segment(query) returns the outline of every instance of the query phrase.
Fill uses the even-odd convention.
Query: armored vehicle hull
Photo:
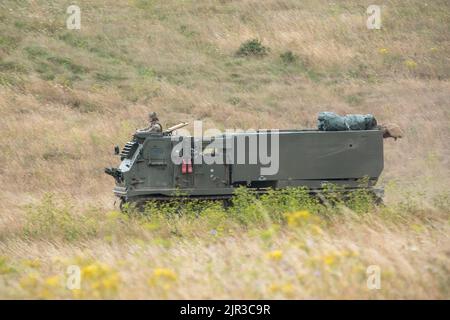
[[[124,202],[140,202],[150,200],[165,200],[180,197],[210,199],[230,199],[236,187],[245,186],[263,194],[270,189],[280,189],[290,187],[306,187],[313,193],[320,193],[325,185],[330,183],[341,186],[346,190],[361,188],[360,181],[364,177],[369,181],[365,187],[378,192],[374,187],[383,169],[383,132],[379,130],[337,131],[297,130],[283,130],[279,131],[258,131],[247,133],[236,133],[207,138],[184,137],[163,133],[136,133],[133,138],[125,147],[120,155],[122,162],[118,168],[109,168],[105,171],[116,179],[114,194]],[[261,156],[262,148],[266,157]]]

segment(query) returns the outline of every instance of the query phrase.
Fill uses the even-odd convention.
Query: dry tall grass
[[[91,270],[91,285],[102,279],[110,289],[87,291],[86,296],[129,298],[305,298],[449,298],[449,244],[450,74],[450,9],[448,1],[381,1],[383,30],[366,30],[365,11],[371,1],[296,1],[292,0],[238,1],[171,1],[130,0],[126,2],[87,0],[78,2],[82,11],[82,30],[67,31],[65,25],[67,1],[19,1],[5,0],[0,3],[0,170],[3,189],[0,198],[0,297],[68,297],[72,294],[60,286],[66,265],[75,262]],[[234,233],[220,232],[218,237],[211,236],[208,219],[180,224],[181,239],[170,229],[158,227],[156,231],[139,219],[121,227],[105,213],[113,209],[112,179],[103,174],[103,167],[117,162],[111,151],[114,144],[124,144],[136,127],[143,126],[148,110],[158,111],[165,125],[201,118],[209,127],[230,128],[287,128],[314,127],[317,112],[327,110],[342,113],[374,113],[381,122],[396,122],[404,128],[405,136],[401,141],[385,143],[385,168],[381,183],[387,190],[386,201],[402,222],[393,222],[376,208],[362,220],[339,210],[318,235],[282,226],[273,234],[270,225],[258,225],[253,228],[231,225]],[[76,241],[45,234],[33,238],[25,232],[29,218],[25,205],[40,203],[47,192],[71,202],[75,229],[96,234]],[[242,42],[257,37],[271,50],[267,56],[259,58],[241,58],[234,55]],[[382,290],[368,291],[365,285],[365,266],[379,264],[383,271]],[[280,261],[267,258],[267,253],[276,250],[283,252]],[[294,54],[294,61],[286,62],[279,55],[288,51]],[[260,233],[270,233],[270,243],[260,237]],[[334,263],[321,266],[320,258]]]

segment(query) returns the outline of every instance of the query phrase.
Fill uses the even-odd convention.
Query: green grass
[[[0,2],[0,146],[0,173],[6,191],[0,194],[0,270],[7,280],[0,283],[0,296],[8,298],[252,298],[445,298],[449,297],[447,251],[449,218],[448,135],[450,66],[448,62],[450,13],[448,1],[383,1],[382,6],[382,30],[366,30],[365,23],[367,2],[311,0],[223,1],[136,0],[124,2],[81,1],[82,30],[70,31],[65,26],[67,1],[25,1],[5,0]],[[116,211],[112,192],[113,180],[103,174],[103,167],[118,164],[111,151],[115,144],[124,145],[136,128],[144,127],[148,111],[157,111],[165,127],[184,121],[203,119],[207,128],[315,128],[318,111],[341,113],[373,113],[381,123],[395,122],[405,130],[405,137],[398,141],[385,140],[385,166],[379,185],[386,186],[386,206],[375,206],[367,193],[358,192],[343,200],[330,186],[324,204],[308,196],[303,189],[292,189],[256,197],[247,189],[239,189],[231,207],[225,209],[216,203],[193,202],[182,206],[177,202],[159,206],[152,203],[142,215],[129,208],[126,214]],[[80,296],[55,283],[54,275],[63,278],[66,266],[77,263],[93,276],[86,281]],[[371,293],[365,288],[367,265],[379,264],[383,271],[383,290]],[[155,275],[174,279],[169,285]]]
[[[138,209],[132,204],[126,204],[122,213],[105,213],[99,208],[93,208],[81,213],[76,213],[74,208],[67,199],[58,199],[52,194],[47,194],[41,202],[27,207],[27,214],[23,232],[28,237],[42,239],[62,239],[68,241],[93,238],[116,231],[109,229],[114,226],[108,223],[111,217],[124,220],[116,224],[117,228],[124,228],[131,232],[137,226],[144,224],[163,226],[160,236],[175,234],[181,237],[191,238],[196,236],[196,228],[206,225],[213,230],[228,230],[235,233],[237,229],[268,228],[274,225],[287,226],[289,214],[300,211],[307,211],[321,223],[329,223],[337,217],[353,212],[354,217],[364,218],[377,212],[381,214],[388,211],[390,217],[405,217],[415,214],[420,206],[413,198],[407,198],[403,201],[395,205],[387,207],[379,207],[375,204],[373,196],[368,191],[361,189],[343,197],[341,189],[330,185],[324,192],[322,200],[309,194],[307,188],[289,188],[279,191],[273,190],[262,196],[258,196],[249,189],[242,187],[237,189],[229,207],[224,207],[221,201],[192,200],[188,201],[148,202],[144,208]],[[435,200],[440,209],[445,210],[449,208],[448,195],[442,195]]]
[[[436,199],[439,207],[424,209],[417,195],[402,202],[381,207],[375,206],[366,191],[357,192],[344,200],[337,196],[337,188],[330,185],[326,193],[327,205],[310,196],[304,188],[293,188],[256,197],[250,190],[243,188],[237,190],[230,207],[224,208],[219,202],[201,201],[158,203],[149,202],[143,212],[126,206],[124,212],[106,211],[100,207],[90,207],[80,212],[68,198],[46,194],[40,202],[27,206],[24,220],[19,229],[2,232],[0,245],[14,242],[16,247],[27,243],[31,247],[25,256],[0,256],[0,273],[12,286],[2,291],[2,297],[59,298],[120,298],[145,297],[176,298],[185,295],[198,297],[227,295],[224,290],[233,290],[246,297],[260,298],[341,297],[344,291],[347,298],[363,297],[374,298],[427,297],[445,298],[450,288],[445,280],[448,273],[444,258],[431,252],[418,251],[415,246],[442,240],[441,233],[448,229],[443,220],[450,207],[448,194],[443,194]],[[63,271],[72,264],[82,268],[82,291],[65,290]],[[381,264],[383,290],[369,292],[365,287],[367,265]],[[401,259],[410,266],[432,268],[422,272],[422,277],[413,277],[395,263],[396,259]],[[48,261],[47,252],[36,254],[34,246],[44,243],[57,243],[58,247],[51,250],[52,262]],[[411,249],[396,249],[386,245],[386,241],[407,242]],[[231,283],[224,289],[218,284],[224,279],[234,280],[238,270],[240,283]],[[192,290],[192,279],[203,288],[201,295]],[[160,273],[170,276],[170,285],[158,277]],[[134,270],[132,284],[124,280],[130,275],[130,267]],[[135,291],[136,280],[144,285],[139,292]],[[444,280],[438,286],[430,278]],[[194,254],[196,261],[192,260],[184,254]],[[424,291],[404,290],[408,288],[420,288]],[[348,243],[347,238],[356,238]],[[75,246],[81,251],[72,251]]]

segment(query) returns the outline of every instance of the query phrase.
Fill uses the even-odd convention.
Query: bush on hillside
[[[284,64],[290,64],[296,62],[298,57],[291,51],[287,51],[280,54],[280,57]]]
[[[261,57],[267,55],[270,50],[268,47],[263,46],[261,41],[258,39],[252,39],[246,41],[242,43],[240,47],[236,53],[237,56],[256,56]]]

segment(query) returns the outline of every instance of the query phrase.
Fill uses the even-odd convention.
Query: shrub
[[[354,191],[349,194],[349,198],[346,203],[347,206],[354,211],[358,213],[366,213],[373,209],[375,205],[375,199],[373,194],[369,191],[361,188]]]
[[[261,57],[267,55],[270,49],[267,47],[263,46],[260,40],[256,39],[252,39],[250,40],[245,41],[247,42],[242,43],[240,47],[236,53],[237,56],[256,56]]]
[[[268,212],[261,203],[256,197],[256,196],[252,191],[245,187],[240,187],[235,190],[232,200],[232,206],[229,211],[232,218],[240,224],[247,226],[249,225],[263,223],[268,222],[269,217]]]
[[[291,64],[297,61],[298,57],[291,51],[287,51],[281,54],[280,55],[281,60],[286,64]]]
[[[57,200],[53,194],[46,194],[40,203],[29,205],[26,209],[25,225],[23,231],[28,238],[39,239],[61,239],[67,241],[72,241],[109,236],[114,235],[116,239],[129,236],[136,236],[140,234],[139,220],[117,211],[113,211],[105,212],[98,208],[93,207],[79,213],[66,199]]]
[[[60,204],[56,202],[52,194],[46,194],[41,203],[28,206],[27,210],[26,223],[24,232],[28,237],[37,238],[54,238],[52,237],[62,238],[67,241],[71,241],[92,236],[97,233],[98,226],[95,221],[84,216],[73,213],[73,208],[67,203]]]

